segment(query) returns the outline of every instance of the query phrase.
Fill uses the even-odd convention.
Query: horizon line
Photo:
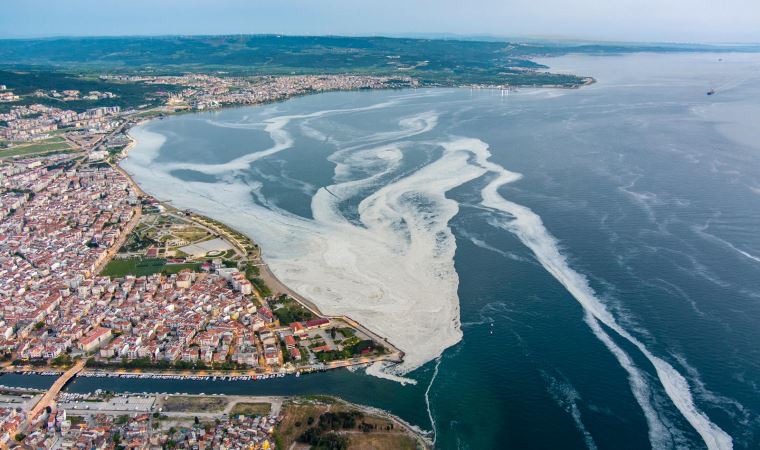
[[[489,34],[464,34],[441,32],[430,33],[378,33],[356,34],[330,34],[306,33],[302,34],[286,33],[202,33],[194,34],[180,33],[158,34],[115,34],[111,35],[95,34],[85,34],[79,35],[67,34],[33,35],[26,36],[16,35],[0,36],[0,40],[41,40],[64,39],[111,39],[126,38],[215,37],[238,36],[273,36],[302,37],[330,37],[363,38],[410,39],[425,40],[456,40],[460,41],[516,43],[525,42],[545,42],[584,45],[592,44],[613,45],[665,45],[686,46],[690,45],[703,46],[760,46],[760,41],[694,41],[620,40],[585,38],[568,36],[504,36]]]

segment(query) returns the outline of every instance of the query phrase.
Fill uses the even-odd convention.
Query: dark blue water
[[[636,55],[610,58],[568,57],[552,64],[599,77],[599,84],[576,91],[529,91],[503,96],[497,91],[444,90],[329,94],[295,99],[273,107],[247,108],[170,119],[152,124],[150,130],[168,137],[158,154],[161,161],[188,160],[214,165],[273,144],[257,129],[249,139],[237,128],[228,140],[207,118],[227,124],[261,122],[268,117],[368,105],[406,96],[398,105],[360,113],[307,119],[307,125],[322,135],[288,124],[294,138],[292,147],[253,162],[239,180],[263,185],[254,201],[311,219],[311,200],[318,188],[334,184],[334,163],[328,159],[341,144],[395,129],[399,118],[434,111],[439,117],[434,130],[404,138],[403,163],[386,178],[340,205],[346,217],[360,225],[359,200],[383,186],[397,182],[442,157],[440,143],[455,137],[474,137],[490,145],[490,161],[524,177],[499,188],[501,197],[533,210],[560,248],[564,264],[583,277],[571,282],[588,285],[615,322],[612,326],[590,316],[589,310],[513,227],[515,216],[482,205],[482,190],[496,175],[488,172],[449,191],[446,196],[457,201],[460,212],[448,223],[455,236],[462,339],[439,358],[406,375],[419,383],[405,386],[359,373],[341,371],[262,383],[218,383],[77,379],[68,388],[78,392],[104,388],[134,391],[277,394],[328,393],[388,409],[425,429],[435,429],[437,448],[499,449],[504,448],[725,448],[728,437],[733,448],[760,448],[760,190],[760,70],[760,59],[751,56],[673,55]],[[658,358],[683,378],[684,384],[669,383],[656,371],[652,358]],[[202,173],[180,172],[176,179],[214,184]],[[371,164],[354,167],[353,178],[362,178],[377,168]],[[187,201],[169,190],[155,195]],[[173,137],[192,127],[192,139]],[[534,241],[541,254],[551,243]],[[704,95],[708,88],[718,88],[715,96]],[[3,376],[1,383],[23,382]],[[683,406],[687,396],[695,410]],[[436,208],[419,209],[435,215]]]

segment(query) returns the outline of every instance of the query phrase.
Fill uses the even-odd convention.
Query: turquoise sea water
[[[68,388],[76,392],[104,388],[138,391],[273,394],[330,393],[390,410],[422,428],[435,431],[436,446],[443,449],[562,448],[760,448],[760,168],[760,58],[750,55],[638,55],[620,57],[562,57],[547,64],[598,78],[600,83],[577,91],[527,90],[509,94],[465,89],[335,93],[298,98],[280,104],[174,117],[145,125],[154,140],[137,146],[124,165],[151,194],[235,225],[234,215],[266,214],[289,237],[296,222],[299,233],[330,239],[360,239],[351,230],[375,220],[390,224],[380,236],[399,252],[379,266],[414,257],[421,272],[443,259],[453,244],[462,339],[405,376],[418,382],[413,386],[346,371],[252,383],[77,379]],[[325,186],[345,229],[323,220]],[[413,253],[410,242],[436,232],[434,253]],[[276,232],[252,227],[250,232],[275,254],[288,244],[263,240]],[[295,255],[306,264],[314,264],[320,241],[315,238]],[[444,188],[447,201],[437,197],[439,180],[420,176],[431,167],[452,183]],[[221,170],[218,166],[278,145],[277,151]],[[453,241],[434,225],[449,212],[453,200],[457,208],[448,224]],[[293,116],[282,127],[289,141],[264,126],[284,116]],[[45,382],[6,374],[0,384]],[[433,348],[440,335],[419,336],[420,345]],[[403,119],[425,122],[413,132],[403,126]],[[450,142],[460,142],[464,150],[446,150]],[[340,184],[359,180],[357,189]],[[480,145],[486,145],[490,156],[484,159]],[[249,193],[246,200],[236,196],[241,189]],[[400,288],[425,291],[425,285]],[[438,333],[456,325],[444,323]]]

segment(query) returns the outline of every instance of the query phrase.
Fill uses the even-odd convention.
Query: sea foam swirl
[[[546,270],[563,285],[585,310],[587,322],[594,333],[616,357],[628,374],[633,391],[644,411],[650,427],[650,438],[655,449],[664,446],[666,429],[656,416],[646,395],[647,388],[640,372],[629,358],[600,327],[600,323],[612,330],[639,350],[651,363],[667,395],[682,415],[700,435],[708,448],[724,450],[733,448],[731,437],[715,424],[696,407],[687,380],[670,364],[654,354],[639,340],[622,327],[598,298],[585,277],[570,267],[565,257],[559,249],[558,242],[545,227],[540,217],[529,208],[507,200],[498,193],[499,188],[518,179],[522,176],[487,160],[490,155],[487,144],[481,141],[473,145],[479,164],[495,175],[482,191],[482,206],[507,214],[500,225],[518,237],[522,243],[528,247]]]
[[[656,448],[672,446],[675,438],[651,401],[651,388],[644,373],[607,331],[628,342],[650,362],[666,395],[711,449],[731,449],[733,440],[696,407],[687,381],[673,366],[653,352],[615,319],[581,274],[572,269],[539,216],[529,208],[504,199],[498,189],[522,177],[491,161],[488,145],[479,139],[453,136],[443,141],[420,142],[416,140],[437,126],[438,114],[432,110],[399,119],[397,129],[341,146],[328,158],[336,165],[332,185],[318,188],[311,200],[312,218],[305,218],[268,204],[256,184],[250,184],[234,173],[247,170],[255,161],[293,147],[293,139],[287,127],[290,122],[387,107],[399,100],[358,108],[320,111],[308,114],[273,117],[264,121],[264,129],[270,134],[274,145],[222,164],[159,163],[154,159],[163,139],[140,126],[131,133],[140,143],[123,165],[146,191],[181,208],[190,208],[225,222],[262,244],[268,265],[284,283],[319,306],[327,314],[346,314],[387,338],[406,353],[404,363],[391,369],[401,375],[433,360],[462,338],[459,315],[458,276],[453,263],[457,245],[448,223],[459,211],[459,203],[446,195],[462,184],[485,177],[487,182],[481,192],[481,206],[499,214],[495,224],[518,237],[540,263],[572,295],[586,313],[585,320],[596,337],[609,349],[629,375],[630,386],[648,421],[651,444]],[[437,149],[424,164],[409,172],[401,169],[408,150],[422,144]],[[175,169],[188,169],[219,177],[216,183],[180,180],[169,173]],[[359,198],[355,215],[348,215],[343,206],[346,200]],[[322,139],[325,135],[311,131],[306,135]]]
[[[439,356],[444,349],[459,342],[462,335],[459,322],[458,279],[453,260],[456,244],[447,222],[458,213],[458,202],[446,198],[447,191],[483,175],[485,169],[468,163],[470,152],[463,148],[445,144],[441,157],[410,173],[396,173],[409,143],[405,140],[435,128],[438,116],[435,112],[424,112],[399,119],[397,130],[377,134],[363,145],[348,145],[337,150],[330,158],[335,164],[335,183],[318,189],[311,200],[312,218],[304,218],[267,203],[260,192],[260,184],[248,184],[235,174],[259,159],[290,148],[294,142],[286,125],[292,121],[385,107],[395,103],[391,101],[360,108],[320,111],[310,114],[275,117],[264,121],[275,145],[222,164],[158,162],[155,157],[163,141],[149,130],[139,127],[131,132],[140,143],[123,165],[147,192],[164,199],[170,198],[175,206],[195,210],[223,221],[261,243],[266,261],[278,278],[297,292],[313,301],[326,314],[346,314],[387,338],[405,353],[404,363],[389,369],[402,375]],[[177,169],[188,169],[217,176],[217,183],[181,180],[170,173]],[[358,221],[349,219],[341,208],[342,201],[364,195],[357,208]]]

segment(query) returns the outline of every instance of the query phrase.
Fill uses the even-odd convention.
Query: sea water
[[[293,99],[277,104],[184,115],[148,123],[131,131],[138,142],[122,165],[149,194],[228,223],[258,241],[274,274],[328,313],[345,313],[387,338],[408,354],[403,365],[372,368],[373,374],[411,381],[405,385],[362,373],[341,371],[273,382],[214,383],[120,380],[120,389],[138,391],[282,393],[325,392],[385,408],[434,433],[437,448],[757,448],[760,444],[760,112],[760,55],[695,53],[612,56],[570,56],[544,61],[554,70],[594,76],[598,83],[578,90],[523,89],[505,94],[497,90],[445,89],[329,93]],[[72,383],[71,390],[90,390],[94,379],[83,378]]]

